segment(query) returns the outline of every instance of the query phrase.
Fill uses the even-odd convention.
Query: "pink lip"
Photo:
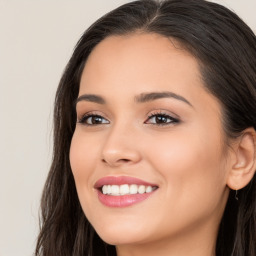
[[[103,194],[100,188],[104,185],[119,185],[126,184],[130,185],[133,184],[157,187],[157,185],[149,183],[139,179],[131,177],[123,176],[109,176],[102,178],[96,182],[94,187],[97,189],[98,198],[100,202],[106,206],[111,207],[125,207],[130,206],[145,200],[146,199],[152,195],[156,190],[153,191],[149,193],[137,194],[127,195],[117,196],[107,195]]]

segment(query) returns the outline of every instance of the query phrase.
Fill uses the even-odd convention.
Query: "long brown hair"
[[[233,12],[220,5],[202,0],[169,0],[163,1],[144,0],[128,3],[107,14],[93,24],[83,35],[79,41],[60,81],[55,100],[54,119],[54,147],[52,165],[43,192],[41,204],[41,228],[37,243],[35,256],[58,256],[115,255],[115,247],[105,244],[98,236],[82,211],[77,194],[69,160],[69,150],[76,123],[76,114],[73,104],[78,95],[81,74],[87,58],[96,45],[107,37],[113,35],[125,35],[138,30],[148,33],[157,33],[169,38],[174,38],[187,50],[195,56],[200,64],[201,72],[207,90],[218,98],[222,106],[224,127],[227,138],[238,136],[245,128],[256,126],[256,39],[254,34],[248,26]],[[256,183],[255,176],[250,184],[238,192],[239,201],[235,200],[235,193],[231,191],[219,229],[216,248],[216,256],[256,256]]]

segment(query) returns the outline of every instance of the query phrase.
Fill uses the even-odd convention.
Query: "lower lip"
[[[99,191],[97,191],[99,200],[103,205],[110,207],[127,207],[136,204],[145,200],[151,196],[156,190],[153,191],[149,193],[137,194],[128,195],[116,196],[106,195],[102,193]]]

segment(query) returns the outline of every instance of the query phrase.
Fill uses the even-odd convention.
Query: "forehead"
[[[202,85],[201,75],[199,69],[197,60],[179,45],[175,40],[167,38],[157,34],[140,34],[137,33],[123,36],[112,36],[105,39],[97,45],[89,56],[84,69],[81,80],[81,90],[86,89],[102,90],[106,87],[108,83],[118,83],[118,88],[130,88],[134,85],[138,89],[146,89],[150,90],[151,85],[159,86],[167,85],[168,87],[172,86],[182,90],[182,84],[190,84],[195,83],[198,85]],[[162,80],[167,80],[164,84]]]

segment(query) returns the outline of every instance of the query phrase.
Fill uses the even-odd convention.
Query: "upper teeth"
[[[102,188],[102,193],[105,194],[117,196],[122,195],[131,194],[135,194],[139,193],[140,194],[153,192],[152,191],[157,188],[156,187],[141,185],[131,184],[133,185],[124,184],[122,185],[104,185]]]

